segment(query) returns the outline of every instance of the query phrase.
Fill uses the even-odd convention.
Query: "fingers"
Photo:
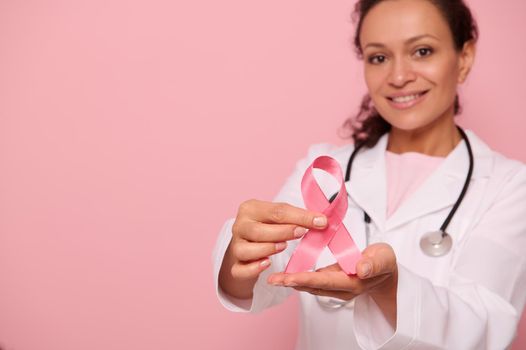
[[[253,242],[281,242],[301,238],[308,230],[304,228],[296,225],[280,224],[269,224],[257,222],[243,221],[245,222],[239,222],[233,229],[233,234],[238,237]]]
[[[297,286],[316,289],[343,291],[355,289],[360,280],[354,277],[347,276],[343,271],[330,271],[328,272],[304,272],[289,274],[283,273],[279,273],[269,276],[268,281],[270,284],[277,285],[281,285],[291,287],[297,287]]]
[[[335,264],[318,269],[314,272],[303,272],[290,274],[282,273],[271,274],[268,279],[268,283],[279,286],[283,286],[292,287],[298,290],[308,292],[312,294],[338,297],[338,293],[343,292],[350,293],[354,295],[358,295],[366,292],[375,293],[383,293],[387,290],[396,290],[397,278],[397,270],[396,257],[393,250],[388,244],[382,243],[379,243],[368,246],[362,253],[362,258],[357,264],[357,276],[349,276],[342,270],[338,264]]]
[[[287,242],[269,243],[254,243],[242,240],[241,240],[232,246],[232,252],[237,261],[246,262],[262,259],[274,254],[278,253],[284,250],[287,246]]]
[[[254,200],[248,200],[240,205],[237,217],[232,228],[233,237],[232,254],[234,262],[231,266],[231,273],[234,278],[241,279],[248,279],[256,277],[271,264],[267,257],[285,250],[287,241],[302,237],[311,228],[321,229],[327,225],[327,219],[323,214],[310,211],[284,203],[276,203]]]
[[[324,296],[339,299],[343,301],[349,301],[355,297],[356,297],[356,295],[350,292],[338,291],[327,290],[311,288],[306,287],[299,286],[293,288],[298,291],[307,292],[313,295],[320,296]]]
[[[377,243],[369,246],[362,252],[362,259],[357,264],[357,273],[359,278],[370,278],[388,274],[392,274],[397,270],[396,257],[392,247],[384,243]]]
[[[254,200],[250,200],[241,204],[239,211],[241,215],[246,215],[255,221],[267,223],[280,224],[291,224],[307,228],[315,228],[319,229],[325,227],[327,223],[327,219],[325,215],[296,207],[286,203],[277,203]]]
[[[327,218],[322,214],[295,207],[286,203],[275,203],[256,200],[252,199],[244,202],[240,205],[237,218],[233,226],[232,231],[235,237],[254,242],[281,242],[296,239],[301,237],[306,233],[308,229],[319,229],[324,228],[327,224]]]
[[[272,285],[298,288],[318,290],[340,292],[347,292],[358,295],[370,290],[380,285],[391,277],[387,274],[363,280],[354,276],[347,276],[344,271],[330,272],[306,272],[289,274],[281,273],[277,273],[270,275],[267,281]]]
[[[270,259],[262,259],[264,260],[259,260],[247,263],[239,262],[236,263],[232,266],[231,271],[232,276],[236,279],[253,279],[258,277],[260,273],[270,266]]]

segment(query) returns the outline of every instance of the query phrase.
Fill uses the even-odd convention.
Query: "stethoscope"
[[[469,186],[474,166],[474,158],[469,140],[463,129],[457,126],[457,128],[465,142],[469,157],[469,167],[465,181],[461,192],[451,210],[438,231],[432,231],[425,234],[421,237],[419,245],[423,253],[431,257],[438,257],[446,255],[452,248],[453,242],[451,236],[445,231],[462,201]],[[317,296],[318,302],[324,307],[330,309],[337,309],[345,306],[352,307],[352,301],[345,301],[329,297]],[[364,144],[363,143],[358,145],[353,151],[348,162],[346,171],[345,182],[349,181],[353,161],[357,154]],[[365,236],[366,246],[369,246],[370,234],[370,228],[371,218],[364,209]],[[337,196],[338,192],[330,197],[329,201],[332,202]]]

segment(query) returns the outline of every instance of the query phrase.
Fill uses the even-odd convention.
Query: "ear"
[[[461,84],[465,81],[473,65],[475,57],[476,51],[476,45],[474,41],[470,40],[464,44],[459,56],[459,68],[458,83]]]

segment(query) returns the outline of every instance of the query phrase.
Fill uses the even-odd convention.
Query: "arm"
[[[296,245],[295,241],[289,241],[286,249],[282,251],[273,247],[281,240],[269,239],[269,224],[264,227],[260,223],[272,223],[275,228],[270,229],[279,231],[285,235],[287,240],[299,238],[292,232],[299,226],[307,228],[316,227],[312,220],[316,214],[305,211],[300,187],[302,175],[314,158],[329,151],[329,145],[322,144],[311,146],[307,157],[299,161],[293,174],[289,177],[274,201],[288,203],[287,205],[250,200],[239,213],[235,222],[232,218],[223,226],[213,253],[214,275],[218,297],[225,307],[234,311],[251,311],[255,312],[283,301],[290,294],[286,288],[276,288],[267,284],[266,280],[269,274],[283,269]],[[266,249],[268,258],[248,256],[254,252],[254,243],[257,241],[268,247],[256,249]],[[281,213],[272,213],[277,207]]]
[[[413,349],[503,349],[511,344],[524,306],[526,295],[526,262],[524,256],[526,249],[526,169],[522,165],[505,184],[500,192],[482,218],[471,231],[468,239],[462,247],[457,259],[450,272],[451,276],[447,286],[436,286],[423,276],[419,276],[403,266],[398,265],[398,277],[396,330],[393,336],[382,344],[375,342],[375,323],[384,316],[375,310],[374,300],[367,295],[358,296],[355,305],[355,330],[360,345],[365,349],[398,349],[402,348]]]

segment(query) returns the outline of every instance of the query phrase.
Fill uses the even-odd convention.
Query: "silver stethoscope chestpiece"
[[[452,246],[452,239],[450,235],[445,232],[439,231],[432,231],[434,232],[429,232],[423,235],[420,241],[420,246],[423,252],[427,255],[433,257],[437,257],[445,255],[451,250]]]

